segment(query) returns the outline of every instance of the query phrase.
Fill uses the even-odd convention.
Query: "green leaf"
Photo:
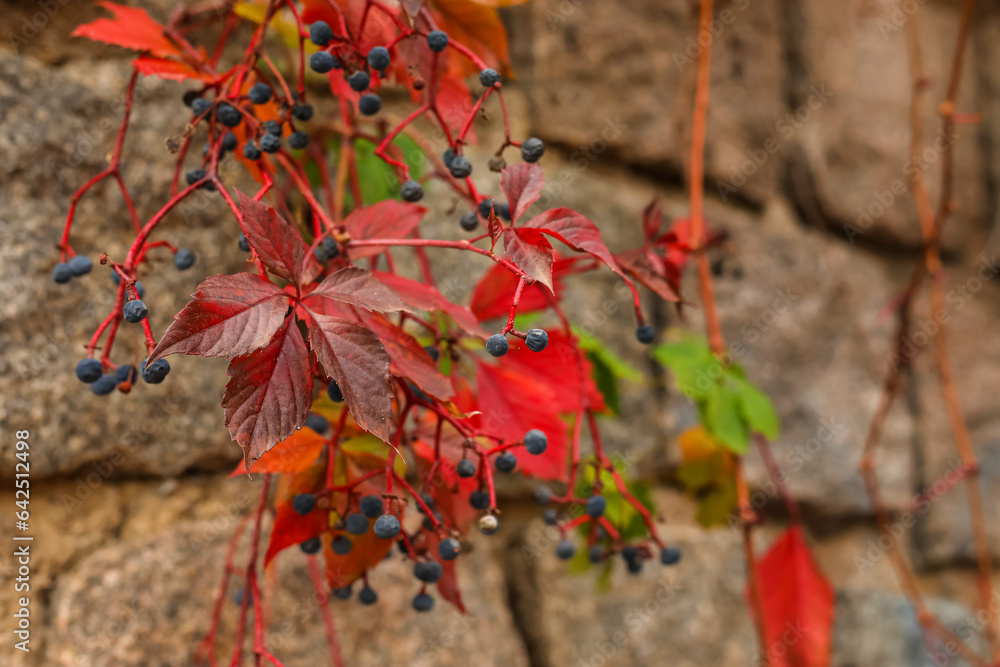
[[[351,203],[354,207],[373,204],[380,201],[399,197],[401,183],[393,167],[375,154],[376,144],[362,139],[355,139],[354,146],[363,203]],[[405,134],[399,134],[392,143],[402,151],[403,159],[410,167],[410,177],[417,180],[421,177],[426,158],[421,148],[412,138]]]
[[[586,334],[574,327],[573,331],[579,339],[579,347],[588,353],[592,360],[598,359],[611,371],[615,378],[637,383],[642,381],[643,377],[642,373],[606,347],[600,339]]]
[[[772,403],[766,395],[748,381],[744,381],[737,384],[741,412],[750,429],[759,433],[772,440],[778,437],[780,430],[780,422]]]
[[[748,449],[748,433],[740,407],[739,394],[726,384],[717,384],[707,397],[705,413],[707,430],[731,450],[740,455],[745,454]]]
[[[591,361],[593,370],[592,371],[593,378],[598,389],[601,393],[607,406],[616,416],[620,415],[620,400],[618,387],[618,383],[613,371],[609,368],[599,356],[592,352],[587,352],[587,358]]]
[[[737,506],[738,498],[734,479],[727,479],[706,495],[700,499],[696,515],[696,519],[700,525],[706,528],[719,525],[726,525],[729,517]]]
[[[689,337],[676,342],[661,345],[653,350],[654,358],[674,373],[678,386],[682,393],[695,400],[704,400],[709,394],[716,379],[723,375],[720,362],[714,357],[703,338]]]

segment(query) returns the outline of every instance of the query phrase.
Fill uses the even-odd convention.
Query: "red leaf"
[[[378,336],[391,360],[391,371],[395,375],[407,378],[423,391],[441,400],[446,400],[455,395],[451,383],[440,373],[436,364],[430,356],[413,336],[379,316],[373,315],[364,318],[365,321]]]
[[[296,284],[300,283],[305,255],[307,249],[297,230],[280,216],[273,208],[236,190],[243,216],[242,227],[248,243],[263,263],[271,272]]]
[[[475,316],[481,321],[507,315],[518,280],[517,276],[501,265],[495,263],[483,276],[475,287],[471,300],[471,309]],[[535,283],[525,288],[517,311],[522,314],[547,309],[551,305],[545,294],[551,291]],[[563,259],[555,260],[553,270],[553,287],[557,296],[562,294],[562,285],[561,278],[575,261],[575,258]]]
[[[817,567],[802,536],[800,527],[792,526],[774,543],[768,553],[756,564],[767,646],[780,646],[782,651],[769,651],[770,664],[774,667],[827,667],[830,663],[834,607],[833,592],[829,583]],[[794,633],[794,641],[789,641],[788,632]]]
[[[508,354],[504,356],[504,363],[522,374],[522,381],[549,386],[555,396],[549,406],[550,410],[564,414],[574,413],[586,407],[597,412],[603,411],[606,407],[601,393],[598,389],[592,375],[592,365],[585,355],[578,359],[579,350],[575,338],[569,338],[561,329],[553,329],[549,334],[549,345],[541,352],[531,352],[520,339],[512,339]],[[581,389],[586,393],[587,405],[582,405]]]
[[[465,533],[471,524],[479,518],[480,511],[472,507],[468,500],[471,493],[479,488],[480,484],[478,477],[460,478],[455,471],[454,465],[462,456],[462,444],[466,438],[451,425],[445,422],[441,431],[441,459],[448,462],[440,464],[432,481],[435,506],[436,511],[440,512],[448,525],[456,527],[461,533]],[[420,432],[427,437],[429,441],[419,440],[412,443],[411,447],[416,457],[420,479],[426,478],[430,471],[434,460],[434,448],[428,441],[433,443],[437,425],[437,418],[430,413],[425,412],[418,427]]]
[[[376,536],[370,528],[366,533],[356,536],[344,532],[340,534],[352,541],[353,545],[351,551],[344,555],[339,555],[332,551],[332,539],[324,540],[324,557],[326,561],[326,572],[327,580],[331,588],[338,588],[347,586],[354,582],[367,570],[381,563],[388,551],[395,545],[395,541],[382,539]]]
[[[133,66],[140,72],[146,75],[155,76],[165,79],[183,82],[190,79],[199,80],[205,82],[213,82],[216,78],[213,74],[202,72],[184,62],[170,59],[143,56],[133,61]]]
[[[442,77],[436,99],[439,110],[444,120],[455,133],[460,132],[473,109],[472,95],[460,70],[455,67],[449,67],[447,73]],[[478,143],[474,129],[470,127],[467,136],[470,143],[474,145]]]
[[[243,449],[248,468],[277,443],[293,434],[306,419],[312,402],[312,383],[308,350],[294,319],[289,317],[265,349],[233,359],[227,372],[231,378],[226,387],[222,405],[225,411],[226,423],[233,438]]]
[[[307,304],[318,298],[327,298],[376,312],[403,311],[413,312],[394,292],[376,278],[371,272],[358,267],[349,266],[342,269],[328,276],[309,295],[303,302]]]
[[[523,450],[517,452],[518,468],[523,473],[545,479],[565,481],[566,476],[567,426],[554,408],[559,400],[557,392],[548,384],[536,382],[506,363],[496,367],[481,362],[478,367],[477,380],[481,428],[490,434],[508,440],[520,440],[528,430],[536,428],[545,432],[548,438],[548,447],[542,455],[534,456],[528,454]]]
[[[288,308],[288,295],[274,284],[256,275],[244,273],[227,276],[213,276],[202,282],[193,298],[175,317],[150,356],[148,364],[170,354],[195,354],[205,357],[223,357],[232,358],[250,353],[265,346],[282,324]]]
[[[263,454],[252,467],[252,473],[296,473],[307,469],[314,463],[321,453],[326,442],[325,438],[309,428],[302,428]],[[241,460],[230,477],[248,473],[245,461]]]
[[[476,316],[468,307],[455,304],[450,301],[433,286],[392,274],[375,271],[374,275],[391,289],[412,307],[426,311],[440,311],[450,316],[460,328],[468,334],[485,339],[489,334],[480,327]],[[508,270],[496,264],[496,267],[509,274]]]
[[[426,208],[410,203],[387,200],[351,212],[344,222],[346,230],[352,239],[361,240],[392,238],[404,238],[410,234],[427,212]],[[387,248],[383,246],[368,246],[354,247],[348,246],[350,257],[356,259],[372,256],[384,252]]]
[[[310,311],[312,318],[309,323],[311,346],[323,368],[339,385],[351,413],[360,427],[384,440],[389,441],[389,428],[392,417],[390,374],[390,359],[377,335],[366,327],[338,318]]]
[[[269,539],[268,548],[265,555],[265,568],[281,550],[322,534],[328,525],[328,512],[323,504],[325,500],[319,499],[320,506],[304,516],[298,514],[293,508],[292,499],[300,493],[313,493],[322,489],[325,481],[326,469],[325,461],[314,464],[302,472],[292,475],[281,475],[278,479],[278,487],[275,498],[276,512]]]
[[[113,19],[101,18],[91,23],[79,26],[73,31],[72,36],[79,36],[139,51],[147,51],[158,56],[180,56],[180,51],[163,33],[164,27],[154,20],[142,8],[132,8],[108,2],[99,2],[99,4],[115,15]]]
[[[675,302],[680,301],[679,292],[680,271],[651,252],[641,248],[616,255],[619,266],[635,280],[645,286],[666,301]]]
[[[578,251],[586,252],[602,261],[617,274],[626,277],[603,241],[599,231],[592,221],[572,209],[561,207],[545,212],[531,219],[524,227],[536,228]]]
[[[514,222],[537,200],[542,190],[544,181],[541,168],[536,164],[522,162],[511,165],[504,169],[501,176],[501,188],[506,196],[510,205],[511,215]]]
[[[511,260],[528,275],[552,290],[553,288],[552,275],[554,256],[553,248],[540,230],[528,228],[513,228],[505,230],[504,236],[504,247]]]

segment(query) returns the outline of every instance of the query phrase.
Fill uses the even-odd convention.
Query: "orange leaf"
[[[489,65],[496,68],[503,76],[512,77],[512,71],[509,57],[506,31],[495,8],[468,0],[433,0],[433,7],[437,10],[439,26],[453,39],[468,47],[478,55]],[[478,73],[479,68],[463,57],[463,73],[468,74]]]
[[[189,79],[194,79],[212,83],[216,77],[209,73],[200,72],[186,63],[171,59],[143,56],[133,61],[133,66],[140,72],[146,75],[157,76],[161,78],[182,82]]]
[[[385,540],[376,536],[371,526],[363,535],[357,536],[346,533],[339,533],[352,541],[352,548],[350,552],[344,555],[339,555],[332,551],[332,537],[324,537],[324,555],[326,562],[326,575],[331,588],[338,588],[346,586],[358,579],[365,571],[376,566],[384,559],[386,554],[396,543],[395,539]],[[374,523],[373,519],[369,521],[370,525]]]
[[[132,8],[103,1],[98,3],[114,15],[113,19],[101,18],[91,23],[79,26],[73,31],[72,35],[85,37],[90,39],[139,51],[147,51],[155,55],[167,57],[180,55],[180,51],[164,34],[164,27],[154,20],[142,8]]]
[[[309,428],[303,428],[277,444],[253,464],[250,472],[257,473],[297,473],[306,469],[316,461],[322,451],[326,439]],[[230,476],[248,473],[242,460]]]
[[[828,667],[830,662],[834,608],[832,588],[815,563],[802,535],[800,527],[792,525],[773,545],[766,555],[756,562],[769,664],[773,667]]]

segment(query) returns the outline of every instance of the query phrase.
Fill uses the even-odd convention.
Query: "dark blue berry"
[[[141,366],[141,373],[144,381],[149,384],[157,384],[162,383],[165,378],[170,371],[169,362],[165,359],[159,359],[152,364],[148,366],[144,360]]]
[[[424,349],[432,359],[435,363],[439,361],[440,353],[437,347],[433,346],[425,346]]]
[[[180,248],[174,255],[174,261],[176,269],[183,271],[192,267],[196,259],[196,255],[190,250],[185,248]]]
[[[369,66],[375,70],[382,71],[388,68],[391,62],[390,53],[384,46],[375,46],[369,53],[367,58]]]
[[[655,332],[652,326],[648,325],[643,325],[636,328],[636,336],[639,342],[645,344],[651,344],[654,340],[655,336]]]
[[[401,186],[401,196],[404,201],[411,202],[419,201],[423,197],[424,193],[422,185],[418,182],[414,180],[408,180]]]
[[[337,242],[333,237],[327,236],[322,241],[320,246],[329,258],[333,259],[338,257],[340,254],[339,246]]]
[[[329,421],[321,415],[313,413],[310,413],[306,419],[304,425],[319,434],[325,433],[329,427]]]
[[[261,137],[260,144],[261,150],[268,153],[275,153],[279,151],[281,146],[281,141],[280,137],[269,133],[267,133]]]
[[[376,520],[373,528],[375,535],[381,539],[393,539],[398,535],[401,529],[400,523],[397,517],[389,514],[384,514]]]
[[[376,603],[378,598],[376,592],[372,588],[365,586],[359,594],[359,601],[365,605],[371,605]]]
[[[332,593],[335,598],[342,601],[350,599],[352,595],[352,585],[349,585],[333,589]]]
[[[362,535],[366,533],[369,527],[369,520],[363,513],[352,513],[347,518],[345,522],[345,527],[348,533],[355,535]]]
[[[500,334],[494,334],[489,337],[486,343],[486,349],[488,353],[494,357],[500,357],[505,355],[509,349],[509,345],[504,335]]]
[[[282,125],[279,121],[271,119],[265,122],[264,127],[266,133],[279,137],[282,135]]]
[[[230,131],[227,131],[223,138],[222,144],[221,146],[223,151],[228,152],[234,151],[238,144],[238,141],[234,133]]]
[[[308,144],[309,140],[308,133],[301,131],[296,131],[291,134],[288,139],[288,143],[291,148],[299,150],[304,149]]]
[[[469,177],[472,172],[472,166],[470,161],[462,155],[456,155],[448,169],[452,176],[459,179],[463,179]]]
[[[382,498],[376,495],[369,495],[361,498],[359,505],[362,513],[367,517],[371,519],[379,518],[383,514],[384,506]]]
[[[312,70],[320,74],[324,74],[329,72],[334,69],[337,61],[336,57],[330,53],[323,51],[319,51],[310,55],[309,65]]]
[[[115,375],[113,374],[103,374],[101,377],[90,385],[92,392],[96,395],[106,395],[111,393],[119,384]]]
[[[627,562],[638,560],[640,557],[640,552],[638,548],[634,546],[623,546],[621,553],[622,558]]]
[[[351,75],[348,79],[349,86],[355,91],[360,92],[367,90],[370,84],[370,77],[367,72],[359,70]]]
[[[447,34],[439,30],[434,30],[427,35],[427,44],[431,51],[438,53],[443,51],[448,46],[448,38]]]
[[[133,286],[136,296],[141,300],[144,296],[144,288],[141,282],[136,281]]]
[[[551,501],[552,493],[551,489],[547,486],[541,486],[534,489],[533,497],[536,503],[540,505],[547,505]]]
[[[112,270],[110,274],[112,281],[115,285],[120,285],[121,283],[121,277],[116,271]]]
[[[547,347],[549,338],[547,332],[541,329],[536,328],[528,331],[526,339],[526,345],[528,349],[534,352],[539,352],[543,350]]]
[[[603,496],[597,495],[598,496],[593,496],[587,500],[585,510],[588,515],[593,518],[598,518],[604,515],[606,507],[606,500]]]
[[[627,571],[631,574],[635,575],[641,573],[643,566],[643,562],[640,560],[633,560],[628,562],[627,563]]]
[[[441,564],[435,561],[429,561],[427,562],[419,561],[414,564],[413,571],[415,578],[425,583],[433,584],[440,580],[443,574],[443,568]]]
[[[375,115],[380,111],[382,103],[380,97],[375,94],[366,94],[361,96],[359,103],[359,110],[362,115],[369,116]]]
[[[544,512],[543,517],[543,521],[548,525],[554,526],[558,524],[558,516],[555,509],[549,509]]]
[[[192,103],[191,107],[192,111],[195,116],[201,116],[207,112],[211,108],[212,104],[209,100],[202,98],[197,98]]]
[[[219,104],[219,106],[216,114],[219,122],[228,127],[236,127],[242,122],[242,115],[239,109],[226,103]]]
[[[316,21],[310,25],[309,32],[309,36],[311,41],[318,46],[326,46],[334,38],[334,34],[329,24],[323,21]]]
[[[127,381],[133,385],[138,378],[138,372],[136,368],[129,364],[122,364],[116,370],[115,375],[116,379],[119,384],[123,383]]]
[[[250,252],[250,247],[245,235],[241,233],[239,240],[239,247],[242,251],[246,252]]]
[[[262,151],[253,141],[249,141],[244,145],[243,154],[246,159],[254,161],[259,160],[262,156]]]
[[[446,538],[439,543],[438,549],[438,553],[441,559],[447,561],[453,560],[457,558],[461,551],[461,545],[455,538]]]
[[[537,162],[542,156],[544,152],[544,143],[540,139],[532,137],[522,143],[521,150],[522,159],[526,162],[533,163]]]
[[[461,459],[456,466],[456,471],[459,477],[466,478],[472,478],[476,473],[476,466],[470,459]]]
[[[667,566],[677,564],[681,559],[682,553],[678,547],[667,547],[661,551],[660,558],[662,564]]]
[[[575,554],[575,547],[571,541],[564,539],[558,543],[556,550],[556,554],[560,560],[570,560]]]
[[[258,82],[249,90],[248,97],[251,102],[256,105],[260,105],[265,104],[271,100],[272,94],[271,88],[266,83]]]
[[[332,540],[331,547],[335,554],[340,555],[345,555],[351,552],[353,545],[352,541],[344,535],[338,535]]]
[[[425,593],[419,593],[413,600],[412,604],[414,609],[419,612],[423,612],[430,611],[434,605],[434,599],[429,595]]]
[[[81,255],[77,255],[69,260],[68,265],[72,274],[77,277],[85,275],[91,272],[93,265],[92,261],[87,256]]]
[[[479,223],[475,213],[469,212],[462,216],[460,223],[462,228],[466,231],[472,232],[478,227]]]
[[[193,185],[206,178],[207,174],[206,170],[199,168],[186,173],[185,178],[189,186]]]
[[[53,269],[52,274],[53,281],[58,284],[64,284],[68,282],[72,279],[73,275],[72,269],[70,267],[68,263],[57,263]]]
[[[547,435],[542,431],[538,429],[531,429],[525,435],[524,442],[526,451],[530,454],[535,455],[540,455],[547,449]]]
[[[489,495],[486,491],[476,490],[470,493],[469,501],[471,506],[476,509],[483,510],[487,509],[490,505],[490,500]]]
[[[98,359],[88,358],[80,361],[76,367],[76,375],[80,381],[88,384],[97,381],[103,374],[103,365]]]
[[[301,543],[300,546],[301,551],[307,554],[314,554],[318,552],[322,545],[321,541],[319,537],[313,537]]]
[[[311,119],[314,113],[312,105],[303,103],[301,104],[295,104],[292,109],[291,113],[294,118],[301,121],[307,121]]]
[[[495,460],[495,466],[498,471],[504,473],[510,473],[516,468],[517,460],[515,456],[506,450],[498,455]]]
[[[344,396],[337,382],[331,379],[327,386],[327,393],[330,399],[334,402],[339,403],[344,401]]]
[[[486,88],[489,88],[495,85],[499,80],[499,75],[495,70],[488,68],[481,71],[479,75],[479,80],[482,86]]]
[[[456,156],[455,152],[449,147],[444,153],[442,158],[444,163],[446,167],[450,168],[451,164]]]
[[[123,308],[124,319],[132,324],[140,322],[147,317],[148,311],[144,303],[140,300],[134,300],[126,303]]]
[[[508,202],[503,202],[496,206],[496,212],[497,216],[505,220],[510,221],[511,219],[511,215],[510,206]]]
[[[602,558],[604,550],[602,546],[595,544],[590,547],[588,551],[588,557],[591,563],[599,563]]]
[[[313,494],[303,493],[295,496],[292,501],[292,505],[293,509],[298,515],[303,516],[307,515],[312,512],[316,504],[316,498]]]

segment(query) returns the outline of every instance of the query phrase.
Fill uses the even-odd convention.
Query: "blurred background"
[[[928,84],[926,179],[936,202],[942,142],[955,143],[957,208],[944,233],[949,344],[958,386],[981,467],[993,554],[1000,554],[1000,414],[996,403],[1000,377],[1000,227],[1000,5],[979,2],[959,95],[957,137],[938,137],[938,116],[958,27],[959,2],[939,0],[719,0],[716,5],[706,157],[706,216],[729,240],[713,255],[719,314],[736,359],[775,402],[784,426],[774,452],[804,513],[807,536],[836,593],[833,665],[965,665],[924,635],[894,576],[856,468],[892,350],[892,302],[905,285],[922,246],[908,161],[910,81],[902,27],[918,19]],[[86,1],[2,1],[4,39],[0,41],[0,420],[0,507],[13,505],[14,429],[31,430],[34,631],[30,656],[3,647],[2,665],[188,665],[208,625],[229,537],[258,495],[260,479],[227,478],[240,456],[222,424],[223,363],[176,357],[167,382],[104,398],[94,396],[72,376],[83,346],[115,298],[103,268],[61,287],[49,279],[70,197],[105,165],[119,125],[131,53],[68,36],[75,26],[104,14]],[[334,613],[347,665],[530,665],[534,667],[754,665],[757,649],[744,598],[745,572],[740,530],[698,526],[696,505],[675,483],[678,435],[698,421],[693,409],[634,339],[634,320],[611,272],[570,280],[566,302],[575,321],[645,373],[643,381],[622,384],[621,418],[601,421],[605,438],[633,475],[653,483],[661,532],[685,551],[675,569],[649,567],[637,578],[617,567],[606,590],[594,572],[571,574],[557,559],[527,482],[501,488],[502,530],[491,538],[473,535],[458,570],[468,614],[442,603],[429,615],[409,609],[416,584],[402,559],[379,568],[374,580],[380,603],[335,602]],[[573,207],[594,220],[615,252],[641,244],[641,210],[658,196],[668,217],[686,215],[685,178],[697,56],[697,3],[689,0],[537,0],[503,10],[516,78],[505,85],[515,137],[540,136],[547,144],[543,165],[551,204]],[[901,513],[960,466],[929,353],[919,353],[887,422],[877,460],[885,505]],[[895,539],[912,561],[930,608],[973,646],[985,643],[974,607],[974,554],[964,489],[936,496]],[[236,223],[217,199],[206,195],[173,214],[167,228],[199,255],[193,272],[158,271],[144,281],[154,331],[162,331],[204,275],[240,270]],[[173,161],[164,144],[189,120],[181,83],[142,79],[123,167],[140,213],[147,216],[166,200]],[[288,666],[327,664],[326,640],[303,560],[289,552],[273,574],[272,651]],[[123,254],[131,237],[118,190],[103,185],[82,200],[74,232],[77,251]],[[766,519],[755,540],[763,550],[788,520],[758,458],[747,459],[754,504]],[[433,255],[436,276],[456,296],[467,295],[486,265],[445,251]],[[424,236],[463,238],[449,193],[441,185],[430,189]],[[646,292],[643,299],[658,330],[703,328],[696,302],[682,319]],[[501,115],[488,104],[474,163],[482,166],[502,135]],[[913,315],[912,349],[923,351],[940,329],[921,299]],[[0,556],[0,610],[14,609],[15,563],[7,548]],[[219,649],[226,656],[238,607],[227,601]],[[474,177],[481,192],[496,192],[497,176],[480,167]],[[320,86],[311,93],[318,115],[333,113],[330,97]],[[174,5],[168,0],[139,3],[162,21]],[[13,533],[12,512],[0,512],[2,534]],[[698,301],[692,275],[684,296]],[[390,113],[407,108],[401,91]]]

